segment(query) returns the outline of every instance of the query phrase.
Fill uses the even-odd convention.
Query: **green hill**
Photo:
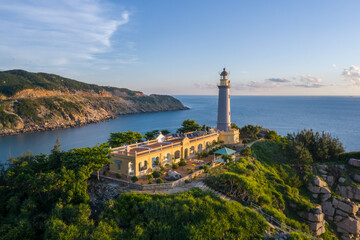
[[[66,78],[57,75],[44,73],[33,73],[21,70],[0,71],[0,135],[6,135],[79,126],[90,123],[97,122],[116,117],[121,114],[181,110],[187,109],[181,102],[173,97],[165,95],[146,95],[138,91],[134,91],[124,88],[106,87],[93,84],[89,84]]]

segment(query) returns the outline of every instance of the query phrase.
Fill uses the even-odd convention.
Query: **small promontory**
[[[144,93],[123,88],[99,86],[94,84],[89,84],[66,78],[57,75],[45,73],[33,73],[22,70],[11,70],[7,71],[0,71],[0,136],[18,134],[29,132],[43,131],[64,128],[74,127],[102,121],[113,118],[119,115],[128,114],[180,110],[188,109],[179,100],[171,96],[163,95],[145,95]]]

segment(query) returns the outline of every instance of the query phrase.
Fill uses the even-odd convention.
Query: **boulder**
[[[298,215],[303,218],[309,221],[314,222],[320,222],[324,221],[324,213],[319,213],[315,214],[317,213],[305,212],[299,212]]]
[[[329,187],[330,186],[331,187],[334,183],[334,177],[329,175],[328,177],[327,175],[326,181]]]
[[[310,230],[314,231],[318,231],[317,230],[325,225],[325,221],[321,221],[323,222],[308,222],[308,223]]]
[[[168,177],[166,179],[170,181],[174,181],[180,179],[181,177],[181,176],[178,172],[170,170],[168,172]]]
[[[343,211],[339,209],[336,209],[336,210],[335,214],[345,217],[347,217],[349,214],[348,213]]]
[[[339,183],[343,183],[347,180],[343,177],[340,177],[338,180]]]
[[[332,198],[332,204],[336,209],[338,206],[339,200],[335,198]]]
[[[358,159],[350,158],[348,162],[349,165],[360,168],[360,160]]]
[[[320,192],[326,194],[330,194],[331,192],[328,187],[322,187],[320,190]]]
[[[358,212],[359,208],[360,207],[356,204],[352,202],[348,202],[340,201],[338,205],[338,208],[343,211],[349,214],[354,214],[354,215]]]
[[[339,232],[343,232],[352,233],[352,234],[356,235],[360,233],[360,222],[358,219],[350,217],[348,217],[341,221],[342,222],[337,223],[337,228]]]
[[[326,201],[331,198],[331,194],[329,193],[321,195],[321,199],[323,202]]]
[[[318,195],[320,194],[314,194],[316,193],[312,194],[312,195],[314,198],[318,198]]]
[[[326,229],[325,230],[325,225],[323,225],[323,226],[318,229],[319,230],[314,231],[314,235],[316,236],[320,236],[321,234],[325,233]]]
[[[322,205],[321,203],[322,209],[324,213],[327,217],[329,216],[333,216],[335,212],[335,208],[333,206],[330,201],[325,201],[327,202],[323,202]]]
[[[315,186],[322,187],[327,187],[327,183],[321,179],[319,178],[321,177],[315,176],[313,181],[315,185]]]
[[[311,183],[309,181],[308,186],[308,190],[313,193],[317,194],[321,192],[321,188],[317,186],[315,186]]]
[[[327,171],[322,169],[319,169],[319,172],[324,175],[328,174],[327,173]]]
[[[339,215],[337,215],[334,217],[334,221],[337,222],[338,222],[344,219],[344,217]]]
[[[352,181],[353,180],[358,183],[360,183],[360,175],[355,173],[351,174]]]

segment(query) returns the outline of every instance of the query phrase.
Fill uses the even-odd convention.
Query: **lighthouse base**
[[[219,140],[224,142],[224,144],[235,144],[239,143],[239,137],[240,131],[237,129],[232,129],[229,131],[221,131],[219,136]]]

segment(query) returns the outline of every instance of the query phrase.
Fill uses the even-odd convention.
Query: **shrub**
[[[164,181],[160,178],[156,180],[156,183],[160,184],[165,182]]]
[[[138,177],[134,176],[130,179],[134,182],[137,182],[139,180]]]
[[[169,164],[165,164],[165,167],[171,166]]]
[[[152,184],[153,183],[151,178],[150,180],[149,178],[148,184]]]
[[[186,166],[186,161],[183,159],[181,159],[179,165],[180,166]]]
[[[252,155],[252,151],[250,147],[248,146],[246,147],[245,148],[241,150],[241,153],[242,155],[248,157],[246,156],[251,156]]]
[[[174,163],[173,165],[172,163],[172,169],[178,169],[179,167],[179,165]]]
[[[116,177],[120,179],[121,177],[122,179],[122,174],[118,173],[117,172]]]
[[[162,166],[160,166],[160,171],[164,171],[164,167]]]
[[[153,177],[156,178],[160,177],[160,173],[158,171],[154,171],[152,174]]]
[[[109,172],[108,171],[104,171],[103,174],[105,176],[107,176]]]
[[[204,168],[204,172],[207,173],[208,173],[210,169],[209,165],[205,165],[203,166]]]
[[[187,179],[186,178],[185,183],[191,183],[191,180]]]
[[[146,176],[149,181],[153,178],[153,175],[151,174]]]

